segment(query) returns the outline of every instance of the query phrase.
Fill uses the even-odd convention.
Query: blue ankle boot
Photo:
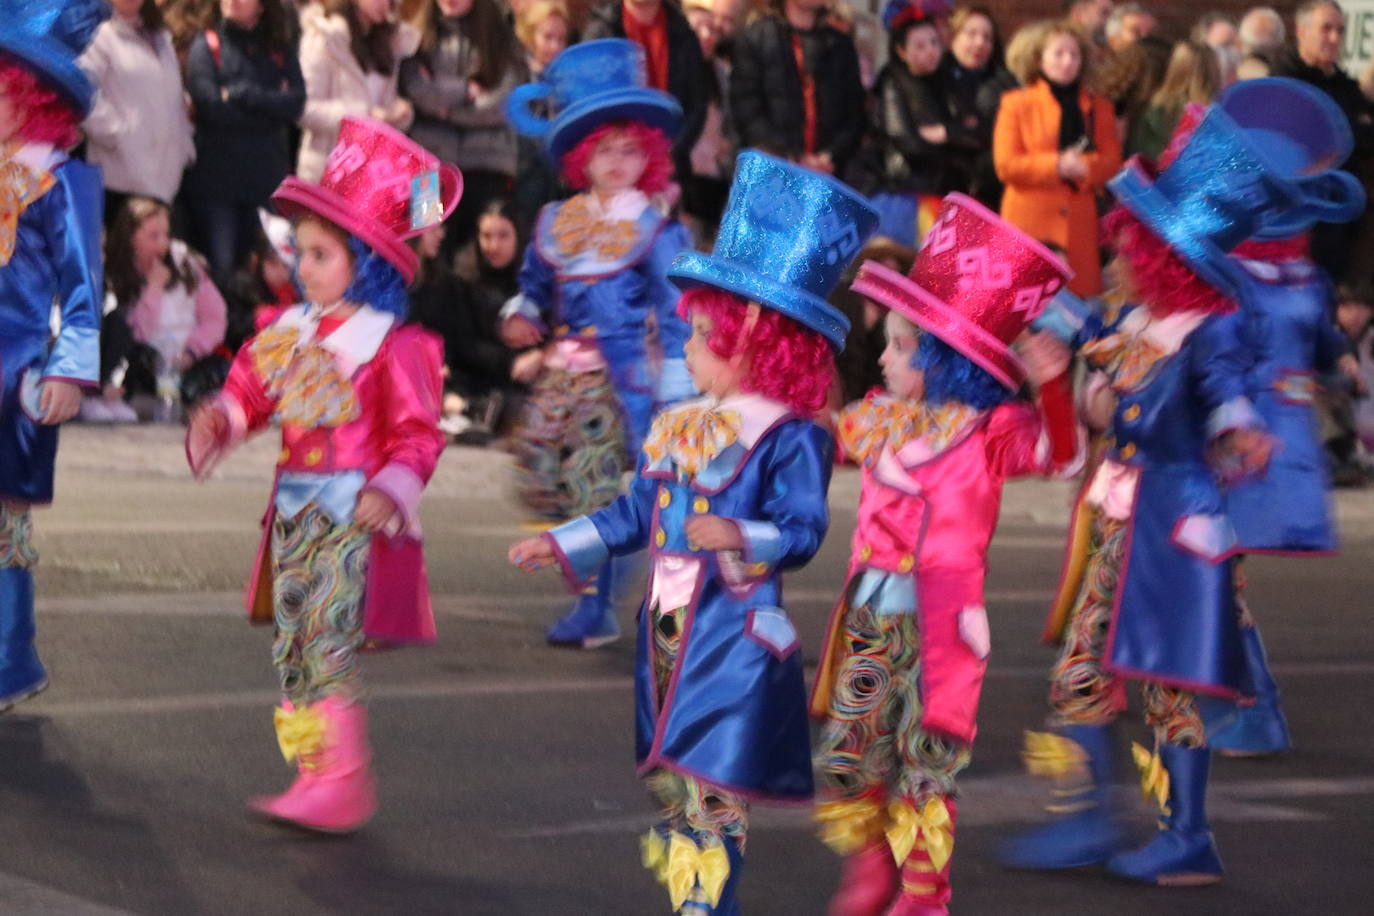
[[[48,685],[47,676],[34,647],[35,632],[32,575],[28,569],[15,567],[0,568],[0,713],[42,691]]]
[[[587,587],[569,612],[560,619],[547,631],[546,640],[551,645],[580,647],[586,649],[598,648],[619,638],[620,632],[615,613],[615,591],[617,582],[616,559],[610,559],[601,567],[593,584]]]
[[[1188,886],[1212,884],[1221,881],[1224,871],[1204,812],[1211,751],[1207,748],[1185,748],[1167,744],[1160,747],[1159,755],[1169,779],[1167,811],[1161,818],[1161,831],[1146,845],[1136,850],[1113,856],[1107,863],[1107,869],[1117,876],[1137,882],[1167,886]]]
[[[999,857],[1009,867],[1032,870],[1058,870],[1100,864],[1117,852],[1124,839],[1109,799],[1113,768],[1112,725],[1064,725],[1053,733],[1032,738],[1028,733],[1027,762],[1033,772],[1054,776],[1061,786],[1054,791],[1059,801],[1051,809],[1062,813],[1057,820],[1025,832],[1002,845]],[[1033,742],[1060,748],[1052,756],[1060,758],[1058,763],[1037,762]],[[1071,766],[1062,758],[1066,752],[1075,756],[1081,751],[1084,766]]]
[[[1244,625],[1241,629],[1246,665],[1255,690],[1255,702],[1249,705],[1241,705],[1210,697],[1198,697],[1205,724],[1208,747],[1225,756],[1266,756],[1283,752],[1291,747],[1291,740],[1279,696],[1278,685],[1269,669],[1267,655],[1257,627]]]

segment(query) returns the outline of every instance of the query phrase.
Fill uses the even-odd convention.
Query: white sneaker
[[[79,413],[79,419],[84,422],[93,423],[107,423],[111,421],[107,402],[101,397],[89,397],[82,400]]]
[[[114,423],[136,423],[140,421],[133,407],[121,399],[113,402],[106,402],[106,408],[108,421]]]
[[[443,415],[438,422],[438,427],[441,431],[450,436],[456,436],[467,430],[472,424],[471,420],[463,414],[459,413]]]

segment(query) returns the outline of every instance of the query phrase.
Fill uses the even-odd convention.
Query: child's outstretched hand
[[[711,515],[701,515],[689,518],[685,525],[689,546],[699,549],[710,551],[739,550],[745,547],[737,525],[723,518]]]
[[[1017,341],[1017,349],[1026,366],[1029,379],[1037,386],[1041,386],[1068,371],[1071,359],[1070,351],[1061,341],[1048,331],[1024,333]]]
[[[206,480],[222,456],[221,445],[228,434],[229,420],[221,410],[212,403],[203,402],[191,412],[187,435],[186,448],[193,475],[199,481]]]
[[[552,544],[545,537],[537,536],[518,541],[510,547],[508,553],[508,561],[527,572],[533,572],[543,567],[553,565],[557,560]]]

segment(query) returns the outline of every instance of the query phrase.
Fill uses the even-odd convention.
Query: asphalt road
[[[629,639],[595,653],[552,650],[542,644],[544,626],[565,601],[557,574],[528,577],[504,565],[505,544],[521,534],[499,454],[451,448],[428,495],[424,516],[441,635],[437,646],[370,655],[365,662],[382,807],[373,824],[349,838],[316,838],[252,822],[242,813],[245,798],[284,786],[290,775],[274,748],[269,632],[242,622],[238,597],[251,559],[275,445],[254,442],[208,485],[194,485],[183,469],[178,436],[170,429],[107,430],[77,427],[64,432],[57,505],[37,516],[40,646],[52,677],[51,689],[0,720],[0,913],[111,916],[115,914],[569,914],[666,914],[666,895],[638,865],[638,837],[654,815],[633,775]],[[1369,912],[1374,892],[1374,750],[1369,711],[1374,635],[1369,619],[1374,493],[1340,494],[1345,550],[1338,558],[1252,561],[1251,592],[1284,692],[1298,748],[1269,762],[1218,761],[1210,807],[1229,878],[1212,888],[1163,890],[1121,884],[1093,871],[1041,876],[1002,870],[990,855],[997,838],[1038,818],[1043,788],[1022,774],[1018,758],[1021,731],[1040,723],[1049,651],[1036,642],[1062,549],[1068,488],[1035,482],[1011,486],[990,561],[994,649],[973,765],[966,775],[954,861],[955,914],[1348,914]],[[756,808],[744,881],[743,906],[750,915],[820,914],[837,878],[837,862],[815,839],[805,813]],[[852,525],[857,476],[841,471],[832,490],[833,530],[817,560],[788,580],[787,602],[813,655],[841,578]],[[1125,732],[1145,738],[1135,719]],[[1152,828],[1142,807],[1142,836]]]

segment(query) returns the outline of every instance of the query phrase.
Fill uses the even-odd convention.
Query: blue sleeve
[[[1190,363],[1194,397],[1207,414],[1208,435],[1214,438],[1232,430],[1243,428],[1262,428],[1263,424],[1246,395],[1246,373],[1252,361],[1251,354],[1243,342],[1243,312],[1208,318],[1194,331],[1188,344],[1191,350]]]
[[[804,566],[818,551],[828,529],[827,491],[834,458],[834,438],[825,430],[811,421],[791,421],[778,429],[762,477],[761,519],[733,519],[744,540],[743,560],[750,564],[762,563],[773,569],[789,569]]]
[[[609,556],[633,553],[646,546],[653,513],[653,499],[657,486],[656,482],[642,477],[642,464],[628,491],[609,505],[587,516],[583,516],[556,527],[549,532],[567,580],[576,588],[590,582]]]
[[[103,187],[99,170],[80,162],[68,161],[55,170],[57,183],[45,196],[49,215],[46,226],[48,247],[55,255],[61,324],[44,371],[44,378],[58,378],[93,386],[99,383],[99,332],[102,314],[101,230],[103,207]]]
[[[676,311],[681,292],[666,276],[673,259],[681,252],[692,248],[690,233],[679,221],[671,220],[664,226],[646,258],[639,267],[644,279],[647,296],[655,318],[662,365],[656,388],[656,404],[668,405],[696,395],[696,391],[686,368],[684,349],[691,327]]]
[[[523,262],[517,277],[520,294],[512,302],[520,302],[513,310],[510,302],[502,312],[503,317],[513,312],[536,321],[547,322],[556,298],[556,278],[553,268],[538,253],[539,241],[537,228],[535,236],[526,247]]]

